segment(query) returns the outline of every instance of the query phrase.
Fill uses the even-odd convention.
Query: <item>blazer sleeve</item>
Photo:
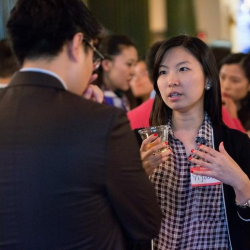
[[[149,240],[157,236],[160,228],[162,214],[157,202],[154,188],[148,177],[142,167],[139,151],[139,147],[134,134],[131,130],[126,115],[119,111],[119,112],[115,119],[111,132],[111,134],[108,145],[108,151],[106,184],[108,196],[116,214],[128,237],[133,240],[138,241],[142,241]]]

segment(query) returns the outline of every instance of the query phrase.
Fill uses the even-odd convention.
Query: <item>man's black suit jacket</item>
[[[140,241],[149,240],[157,235],[160,225],[161,213],[157,204],[153,186],[149,181],[141,166],[138,145],[125,115],[117,109],[86,100],[65,90],[59,80],[51,75],[35,72],[18,72],[13,78],[9,86],[0,92],[0,248],[13,250],[56,249],[91,249],[95,250],[108,249],[120,250],[125,249],[125,236],[133,240]]]

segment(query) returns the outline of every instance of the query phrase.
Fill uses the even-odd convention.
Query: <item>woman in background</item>
[[[131,39],[126,36],[122,35],[111,35],[104,38],[100,43],[99,50],[103,54],[105,58],[102,62],[101,66],[98,70],[98,77],[95,83],[104,91],[104,101],[109,105],[117,107],[122,109],[126,111],[130,110],[133,103],[128,98],[132,97],[132,93],[129,93],[130,89],[130,83],[132,78],[134,74],[134,69],[138,59],[138,55],[137,50],[134,44]]]
[[[149,75],[147,69],[146,62],[143,60],[139,60],[136,65],[135,68],[135,73],[130,83],[131,87],[131,90],[135,98],[139,98],[141,102],[142,103],[146,101],[150,98],[151,93],[153,89],[153,85],[149,77]]]
[[[127,116],[130,122],[131,129],[135,129],[149,126],[149,119],[153,104],[155,93],[153,89],[150,95],[150,98],[134,109],[127,112]],[[152,90],[153,88],[153,71],[155,59],[155,55],[157,51],[163,42],[161,41],[157,41],[149,47],[149,48],[146,55],[146,61],[145,59],[146,64],[146,68],[148,73],[148,77],[152,86]]]
[[[221,110],[221,98],[219,78],[214,58],[208,46],[198,38],[185,36],[179,36],[170,39],[163,43],[157,52],[154,70],[154,87],[156,94],[150,119],[150,126],[167,125],[168,133],[168,142],[160,142],[156,135],[152,135],[143,141],[141,148],[141,156],[144,167],[155,187],[158,200],[163,213],[163,219],[159,236],[154,240],[154,249],[175,250],[179,249],[200,250],[208,249],[219,250],[245,250],[250,249],[250,165],[250,140],[246,135],[236,130],[229,129],[222,121]],[[151,142],[158,140],[159,144],[148,149]]]
[[[233,118],[239,118],[243,126],[247,132],[250,137],[250,56],[242,53],[238,53],[236,54],[231,54],[224,58],[221,63],[220,70],[220,77],[222,97],[223,104],[224,106]]]

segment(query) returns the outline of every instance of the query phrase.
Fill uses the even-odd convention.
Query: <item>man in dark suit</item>
[[[139,153],[138,145],[124,113],[117,109],[85,99],[81,95],[87,89],[93,68],[93,53],[101,56],[92,44],[100,31],[100,26],[88,10],[81,0],[19,0],[12,11],[7,26],[13,49],[22,66],[21,70],[16,73],[8,87],[0,91],[0,248],[13,250],[86,249],[107,249],[121,250],[126,249],[126,239],[133,241],[148,241],[157,235],[160,225],[161,213],[157,203],[154,190],[142,168]]]

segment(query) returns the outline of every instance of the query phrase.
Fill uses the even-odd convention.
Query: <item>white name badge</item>
[[[192,187],[203,186],[218,185],[222,182],[214,178],[207,176],[195,175],[197,174],[191,173],[191,185]],[[206,168],[204,167],[194,167],[189,170],[200,171],[210,171]]]

